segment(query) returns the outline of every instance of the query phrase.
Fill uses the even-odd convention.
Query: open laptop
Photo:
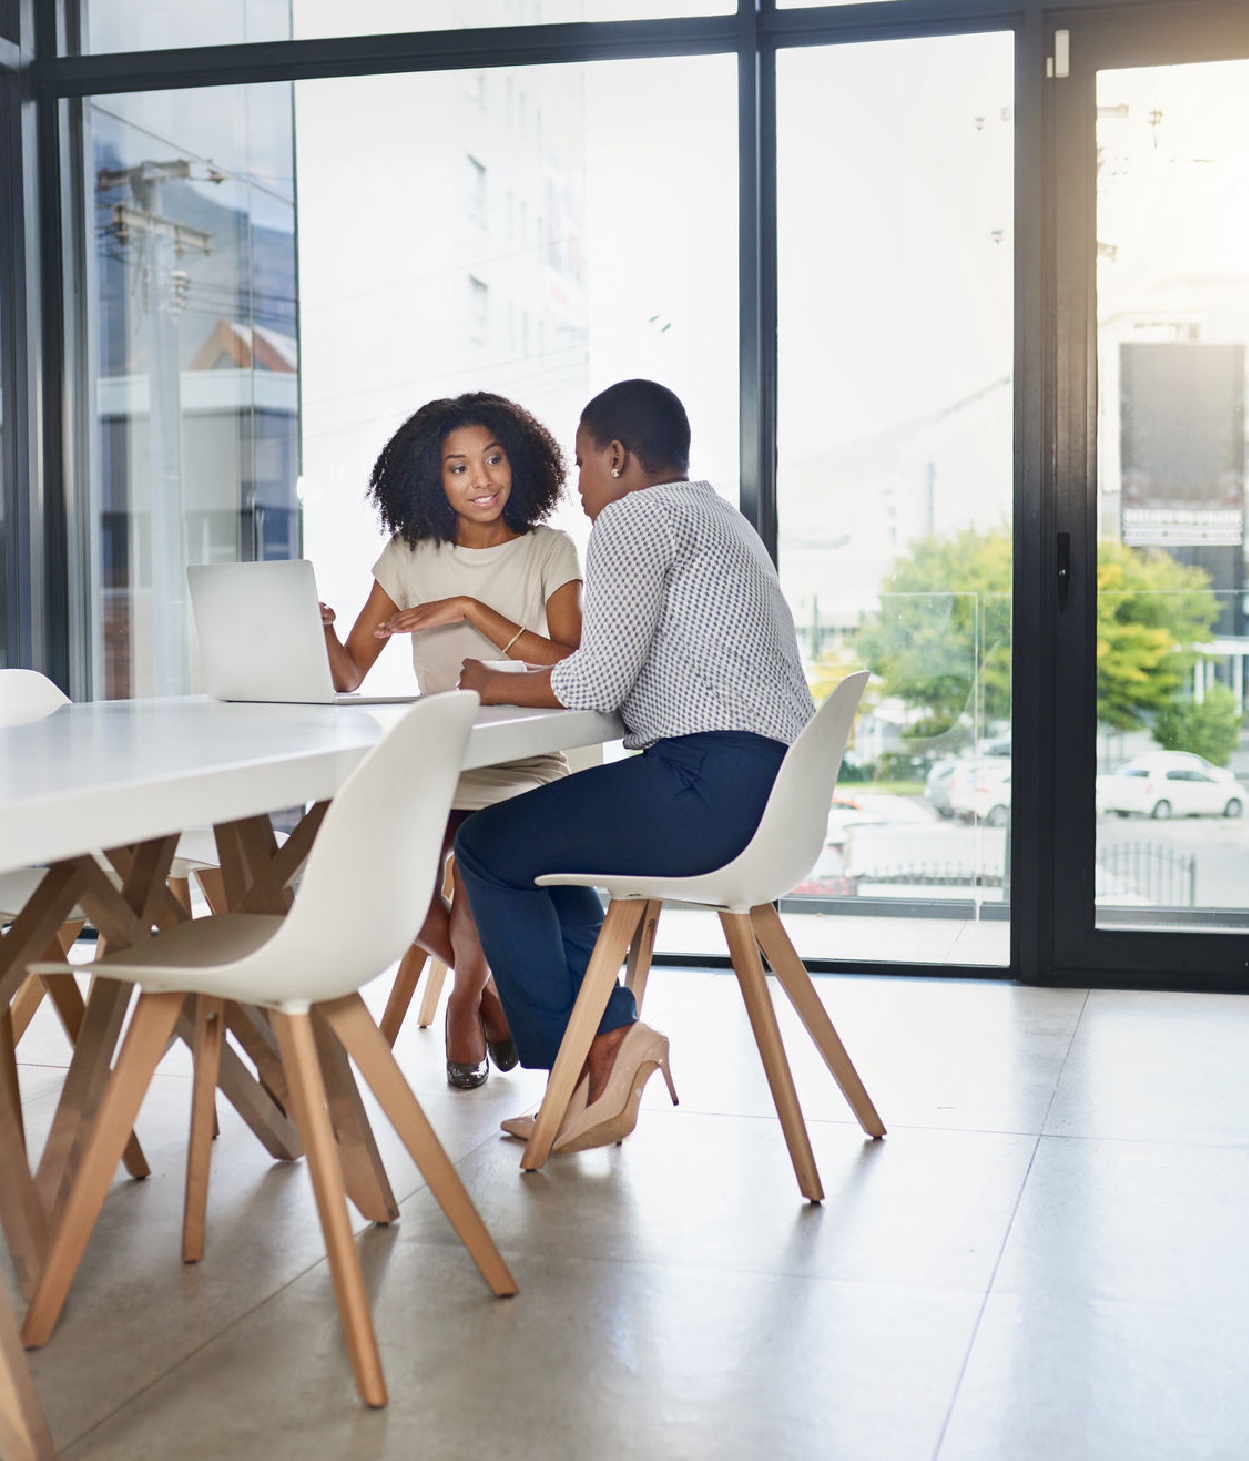
[[[193,566],[186,569],[205,690],[217,699],[236,701],[361,705],[409,703],[421,698],[416,693],[373,696],[335,692],[325,645],[312,562],[305,560],[277,560]]]

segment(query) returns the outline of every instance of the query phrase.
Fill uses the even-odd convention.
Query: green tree
[[[1099,720],[1121,731],[1149,725],[1156,714],[1170,706],[1202,654],[1196,646],[1208,638],[1220,611],[1205,570],[1181,564],[1164,551],[1133,549],[1112,541],[1102,541],[1098,548],[1098,598],[1097,631]]]
[[[861,628],[854,647],[883,685],[883,694],[896,697],[923,714],[914,727],[916,736],[933,737],[954,729],[966,715],[981,723],[1008,718],[1010,702],[1010,625],[1011,541],[1004,532],[981,534],[970,528],[949,537],[931,537],[916,543],[908,557],[900,558],[881,589],[881,610]]]
[[[1191,700],[1175,702],[1158,713],[1152,730],[1153,738],[1165,749],[1193,752],[1220,766],[1226,766],[1239,743],[1241,728],[1241,718],[1233,692],[1221,683],[1208,688],[1201,703]]]
[[[853,648],[882,683],[882,696],[895,696],[920,713],[913,733],[932,738],[968,724],[980,727],[1009,718],[1011,541],[1007,533],[964,530],[954,535],[923,539],[896,563],[881,589],[881,609],[862,626]],[[1182,564],[1163,551],[1137,550],[1109,541],[1099,543],[1097,625],[1099,720],[1121,730],[1147,725],[1173,700],[1190,675],[1220,611],[1205,571]]]

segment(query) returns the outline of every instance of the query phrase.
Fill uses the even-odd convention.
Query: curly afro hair
[[[522,535],[549,515],[561,495],[567,472],[564,454],[552,434],[525,409],[502,396],[479,392],[431,401],[419,409],[392,436],[377,459],[370,476],[368,496],[378,509],[384,529],[415,547],[420,541],[457,541],[457,517],[445,495],[442,477],[442,447],[449,433],[464,427],[484,427],[505,450],[511,470],[511,493],[502,515],[509,528]]]

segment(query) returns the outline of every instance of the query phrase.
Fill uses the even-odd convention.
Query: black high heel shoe
[[[487,1038],[487,1048],[489,1057],[501,1072],[506,1072],[516,1067],[519,1062],[519,1056],[512,1038],[510,1034],[501,1040],[491,1041]],[[485,1031],[483,1023],[483,1035]]]
[[[446,1061],[447,1083],[453,1088],[467,1090],[475,1089],[485,1084],[489,1074],[489,1060],[485,1057],[477,1063],[466,1063],[455,1061],[448,1057]],[[449,1006],[446,1021],[449,1023]]]
[[[486,1040],[489,1057],[501,1072],[509,1071],[519,1064],[519,1056],[510,1032],[500,1039],[492,1041],[487,1034],[484,1016],[482,1022],[482,1033]],[[501,1002],[492,981],[489,981],[483,990],[483,999],[489,998],[498,1005],[499,1013],[503,1014]]]

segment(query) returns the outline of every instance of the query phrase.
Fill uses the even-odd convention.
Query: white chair
[[[352,773],[329,808],[304,870],[302,886],[288,915],[222,913],[187,922],[102,960],[101,973],[139,985],[141,992],[28,1313],[22,1337],[32,1347],[49,1339],[107,1192],[113,1167],[189,992],[201,996],[203,1038],[197,1039],[185,1221],[203,1230],[211,1136],[211,1097],[216,1081],[224,1000],[268,1008],[290,1090],[294,1117],[308,1158],[342,1323],[359,1393],[368,1405],[385,1405],[386,1391],[359,1260],[348,1219],[342,1173],[317,1056],[313,1018],[324,1018],[365,1077],[494,1293],[513,1294],[517,1286],[357,991],[401,956],[430,898],[447,813],[478,702],[470,692],[453,692],[419,701]]]
[[[661,902],[712,908],[720,918],[802,1194],[813,1202],[822,1200],[823,1192],[760,960],[760,947],[867,1135],[884,1137],[884,1127],[772,903],[806,876],[824,844],[828,813],[843,754],[868,674],[860,671],[842,680],[787,752],[755,835],[742,853],[718,870],[694,877],[653,877],[592,874],[552,874],[536,880],[543,885],[583,885],[606,889],[612,898],[522,1160],[522,1169],[539,1169],[547,1158],[623,960],[629,951],[629,983],[640,1003]]]

